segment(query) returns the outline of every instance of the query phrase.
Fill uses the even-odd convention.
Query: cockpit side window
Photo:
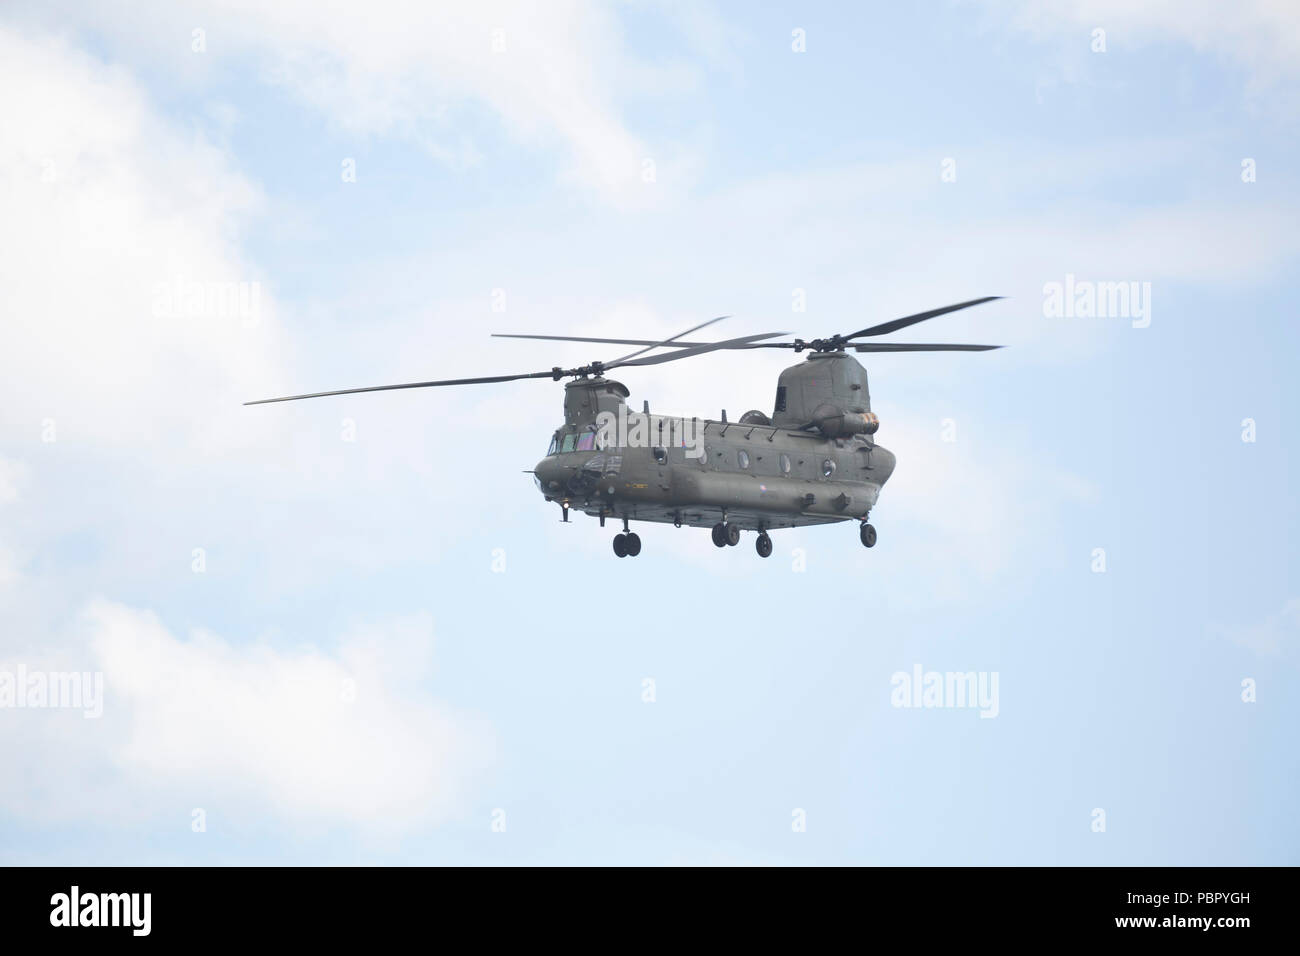
[[[553,436],[547,451],[547,458],[554,455],[558,452],[559,441],[557,436]]]

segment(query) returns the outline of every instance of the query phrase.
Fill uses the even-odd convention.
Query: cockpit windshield
[[[548,457],[554,455],[577,451],[596,451],[597,436],[594,431],[589,430],[578,434],[570,433],[554,436],[547,451]]]

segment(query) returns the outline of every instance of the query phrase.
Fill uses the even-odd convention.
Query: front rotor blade
[[[251,401],[243,404],[252,405],[330,396],[392,390],[459,385],[499,383],[531,378],[554,378],[556,371],[547,371],[512,375],[434,381],[336,390]]]
[[[1001,298],[1001,296],[988,296],[900,318],[876,325],[842,337],[848,339],[867,336],[883,335],[938,316]]]
[[[513,334],[493,333],[490,337],[504,337],[508,338],[559,341],[567,341],[606,344],[639,345],[650,346],[658,344],[653,340],[589,337],[530,334]],[[673,342],[674,346],[699,343],[687,343]]]
[[[627,360],[658,347],[668,346],[683,336],[723,320],[730,316],[720,316],[702,323],[660,342],[649,344],[645,347],[614,360],[608,363],[604,363],[605,367],[616,367],[627,362]]]
[[[676,349],[710,345],[715,343],[675,340],[657,343],[652,340],[589,337],[522,334],[509,334],[495,333],[492,337],[584,342],[591,343],[653,346],[657,345]],[[748,348],[795,348],[794,343],[775,343],[765,342],[760,344],[753,344],[743,347]]]
[[[652,356],[620,363],[624,366],[640,366],[660,364],[716,350],[745,348],[752,347],[751,343],[783,335],[790,334],[784,332],[756,334],[719,342],[702,344],[682,349],[675,352]],[[612,366],[604,366],[607,371]]]
[[[858,353],[877,352],[939,351],[984,351],[1002,348],[1002,345],[957,344],[923,343],[916,344],[900,343],[872,343],[852,344],[848,346]]]

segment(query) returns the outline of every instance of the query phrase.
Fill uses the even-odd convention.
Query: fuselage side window
[[[748,453],[743,449],[738,451],[737,458],[740,468],[744,469],[748,469],[750,464],[750,459]]]
[[[791,460],[788,454],[782,453],[779,460],[782,473],[788,475],[791,471]]]

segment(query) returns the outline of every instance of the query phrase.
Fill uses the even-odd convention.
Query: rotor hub
[[[797,353],[807,350],[818,352],[843,351],[849,343],[846,337],[838,334],[831,337],[809,341],[801,339],[796,339],[793,344],[793,349]]]

